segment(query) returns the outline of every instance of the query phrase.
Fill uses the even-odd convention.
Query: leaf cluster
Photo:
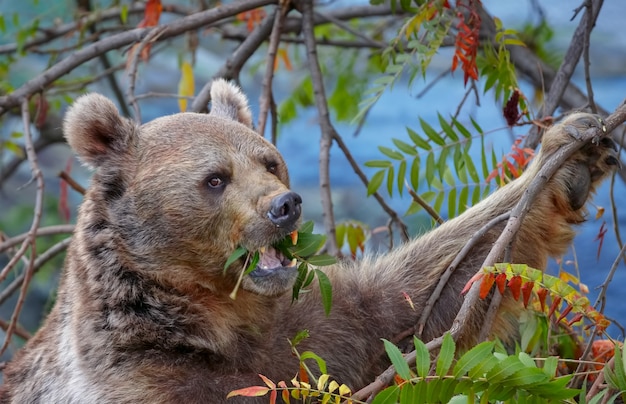
[[[456,349],[454,341],[450,334],[445,334],[438,357],[432,361],[426,345],[415,337],[416,361],[415,371],[411,370],[398,348],[390,342],[385,341],[385,348],[400,379],[398,383],[385,389],[373,400],[373,404],[400,403],[466,403],[478,400],[482,403],[530,403],[573,402],[569,400],[578,394],[579,390],[566,387],[572,376],[555,377],[559,359],[555,357],[545,358],[540,368],[534,359],[524,352],[508,355],[493,341],[488,341],[478,344],[455,360]]]
[[[393,196],[395,190],[401,197],[405,187],[415,191],[427,188],[418,196],[427,203],[434,200],[433,209],[440,211],[446,198],[448,203],[447,209],[448,217],[453,217],[465,211],[467,207],[477,203],[490,190],[484,180],[489,174],[489,164],[483,147],[481,162],[482,177],[470,154],[473,138],[471,131],[456,119],[451,117],[451,124],[439,113],[438,118],[441,129],[436,131],[429,123],[420,118],[421,134],[407,127],[408,141],[392,138],[395,149],[379,145],[379,150],[387,159],[372,160],[365,163],[365,166],[379,169],[373,175],[368,185],[368,195],[373,195],[386,181],[386,188],[389,196]],[[406,215],[418,212],[422,206],[415,199],[407,209]],[[478,124],[472,119],[472,124],[483,142],[483,132]],[[497,164],[495,153],[491,159]]]

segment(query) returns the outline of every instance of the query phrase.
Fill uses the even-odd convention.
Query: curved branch
[[[46,88],[54,81],[83,63],[94,58],[103,53],[133,43],[142,41],[154,28],[136,28],[104,39],[85,47],[51,67],[40,75],[30,80],[10,94],[0,97],[0,115],[6,113],[9,109],[19,105],[21,98],[29,97],[34,93]],[[213,23],[221,19],[270,4],[275,4],[277,0],[248,0],[237,2],[194,14],[155,28],[164,30],[158,40],[163,40]]]

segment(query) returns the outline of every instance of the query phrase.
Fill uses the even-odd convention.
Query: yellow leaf
[[[339,387],[339,392],[341,396],[346,396],[350,394],[351,392],[350,388],[347,385],[343,384]]]
[[[327,381],[328,382],[330,375],[326,374],[322,374],[319,378],[318,380],[317,389],[321,391],[324,391],[326,386]]]
[[[194,94],[194,85],[193,70],[191,65],[187,62],[183,62],[181,69],[181,78],[179,84],[178,95],[182,98],[179,98],[179,108],[181,112],[185,112],[187,107],[187,101],[186,97],[192,97]]]
[[[559,277],[562,281],[566,282],[570,282],[570,281],[575,284],[578,284],[579,282],[578,278],[572,274],[569,273],[564,271],[562,271],[559,273]]]
[[[602,217],[604,213],[605,209],[603,207],[599,206],[597,209],[597,212],[595,218],[596,220]]]

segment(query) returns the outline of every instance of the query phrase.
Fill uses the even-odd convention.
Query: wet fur
[[[140,127],[119,116],[111,101],[94,94],[79,99],[66,116],[65,131],[69,143],[85,163],[97,169],[80,210],[74,238],[70,246],[56,304],[42,327],[6,368],[0,395],[1,403],[222,403],[229,390],[259,384],[258,372],[276,381],[293,378],[298,368],[287,341],[304,328],[311,334],[298,348],[312,351],[326,359],[331,376],[357,390],[387,367],[380,338],[392,339],[414,326],[439,277],[470,237],[490,219],[513,208],[543,163],[563,144],[573,141],[569,133],[599,124],[595,115],[574,114],[546,133],[541,151],[524,174],[460,216],[385,255],[325,268],[334,288],[331,317],[325,317],[316,287],[293,304],[284,284],[288,276],[275,278],[275,284],[255,284],[247,278],[235,301],[229,298],[238,275],[238,268],[223,269],[227,257],[240,244],[254,251],[285,236],[290,229],[279,229],[268,223],[267,214],[270,198],[290,188],[286,165],[274,147],[251,130],[251,119],[245,98],[235,87],[221,80],[214,85],[212,114],[179,114],[157,119]],[[574,237],[573,225],[585,220],[584,202],[611,169],[612,145],[604,142],[599,146],[589,144],[567,161],[540,194],[518,233],[512,251],[512,261],[544,269],[548,257],[562,255]],[[504,225],[488,233],[455,271],[432,313],[422,337],[428,340],[447,331],[462,301],[459,291],[477,270]],[[506,296],[493,333],[506,340],[516,333],[517,303]],[[471,345],[482,324],[483,314],[478,308],[471,317],[463,342]],[[219,192],[205,186],[210,175],[222,175],[229,183]],[[402,293],[409,294],[417,310],[411,310]]]

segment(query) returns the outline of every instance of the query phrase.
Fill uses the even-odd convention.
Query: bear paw
[[[590,194],[594,192],[597,185],[612,172],[614,168],[620,166],[617,146],[613,140],[608,137],[597,136],[586,144],[571,157],[560,171],[560,177],[564,181],[571,208],[575,211],[583,207]],[[572,138],[582,141],[584,132],[589,130],[607,132],[603,121],[599,116],[588,113],[577,113],[567,117],[564,121],[550,129],[546,134],[544,147],[560,146],[567,142],[571,142]]]

